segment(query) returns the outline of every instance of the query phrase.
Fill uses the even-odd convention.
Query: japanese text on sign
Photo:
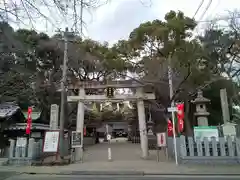
[[[79,132],[73,131],[72,134],[72,146],[73,148],[77,147],[81,147],[82,145],[81,136],[81,132]]]
[[[43,151],[44,152],[58,152],[59,138],[59,131],[47,131],[45,134],[44,144]]]

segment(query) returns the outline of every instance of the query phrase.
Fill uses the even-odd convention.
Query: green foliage
[[[214,27],[207,30],[203,36],[197,37],[193,37],[193,31],[197,24],[193,19],[186,16],[181,12],[171,11],[165,15],[165,20],[155,20],[142,23],[131,32],[127,40],[121,40],[110,48],[107,42],[102,43],[89,39],[83,39],[73,34],[69,36],[68,51],[68,82],[73,83],[77,81],[103,81],[107,79],[114,79],[123,77],[130,71],[136,73],[139,77],[142,83],[149,82],[153,83],[157,98],[157,103],[159,107],[167,107],[170,102],[168,90],[168,79],[167,75],[169,59],[171,59],[171,66],[173,70],[174,96],[174,100],[187,101],[192,100],[192,96],[199,87],[204,90],[207,97],[213,101],[209,111],[214,115],[211,118],[212,124],[217,124],[220,118],[219,113],[220,105],[219,90],[226,87],[230,97],[229,102],[239,106],[238,88],[239,84],[238,76],[240,72],[239,65],[240,61],[239,57],[240,47],[239,42],[240,32],[231,24],[227,30],[219,29]],[[0,101],[7,101],[13,100],[25,104],[29,104],[37,106],[49,113],[50,104],[55,103],[59,103],[60,99],[59,95],[56,91],[58,85],[61,79],[62,71],[61,66],[63,62],[64,46],[63,38],[61,34],[55,34],[52,38],[43,33],[38,33],[32,30],[22,29],[15,31],[6,23],[2,22],[0,26],[2,33],[0,35],[1,54],[0,69]],[[113,118],[113,116],[120,118],[119,114],[107,112],[97,114],[95,113],[89,114],[89,117],[99,120]],[[222,80],[224,75],[229,80]]]

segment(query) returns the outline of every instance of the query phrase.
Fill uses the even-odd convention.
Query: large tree
[[[189,102],[189,91],[195,91],[196,87],[200,86],[207,80],[211,79],[211,70],[207,68],[205,59],[206,59],[204,51],[200,43],[196,39],[192,38],[192,30],[196,27],[196,22],[192,19],[186,16],[181,12],[170,11],[165,17],[165,21],[155,20],[151,22],[147,22],[142,24],[131,32],[128,41],[120,41],[115,47],[124,58],[132,62],[141,82],[152,82],[156,91],[157,99],[157,104],[150,105],[153,107],[161,107],[165,110],[170,104],[171,100],[177,100]],[[173,99],[169,98],[168,79],[168,71],[169,59],[171,59],[171,66],[173,70],[174,94]],[[156,117],[158,117],[158,122],[161,113],[158,112]],[[163,119],[161,121],[165,122]]]

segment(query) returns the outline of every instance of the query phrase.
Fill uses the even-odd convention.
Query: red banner
[[[31,132],[32,118],[31,119],[32,111],[32,107],[29,107],[28,110],[27,124],[26,129],[26,134],[30,134]]]
[[[87,134],[86,127],[84,127],[83,131],[83,135],[86,136]]]
[[[168,120],[168,136],[171,137],[173,136],[173,125],[171,121],[172,120]]]
[[[178,104],[177,105],[177,113],[178,123],[178,127],[179,133],[183,131],[184,127],[184,104],[182,103]]]

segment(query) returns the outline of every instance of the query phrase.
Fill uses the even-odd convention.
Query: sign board
[[[222,125],[223,132],[224,136],[236,136],[236,124],[232,123],[226,123]]]
[[[72,131],[72,148],[81,147],[82,147],[81,134],[81,132]]]
[[[53,130],[57,130],[58,128],[58,121],[59,107],[57,104],[52,104],[51,106],[50,121],[50,129]]]
[[[164,132],[160,133],[157,133],[157,146],[160,147],[166,147],[167,146],[166,139],[166,133]]]
[[[194,135],[195,141],[198,137],[202,142],[205,137],[207,137],[210,141],[212,137],[215,137],[218,142],[219,136],[218,128],[215,126],[197,126],[195,127],[194,128]]]
[[[17,139],[16,146],[19,147],[26,147],[27,145],[27,138],[23,137],[18,137]]]
[[[59,131],[46,131],[44,141],[43,152],[47,152],[48,153],[53,152],[51,153],[58,152],[59,138]]]
[[[111,135],[109,134],[108,133],[107,138],[108,141],[111,140]]]
[[[168,112],[176,112],[177,111],[177,107],[171,107],[167,108]]]

